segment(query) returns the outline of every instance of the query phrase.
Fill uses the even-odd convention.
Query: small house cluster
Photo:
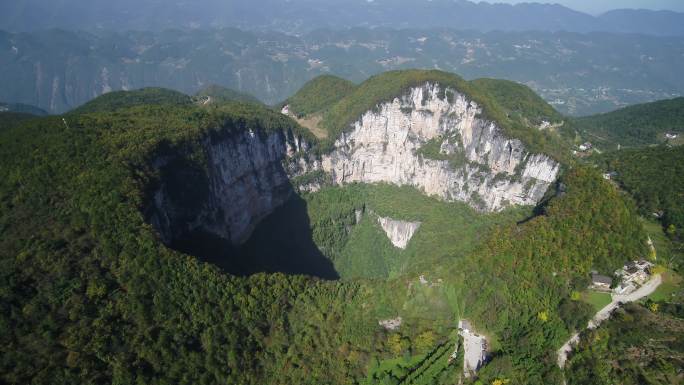
[[[438,287],[442,285],[443,283],[443,279],[439,277],[436,281],[432,281],[428,279],[425,275],[420,275],[418,279],[420,284],[425,286],[432,287]],[[409,282],[409,286],[408,287],[410,290],[413,285],[413,282]]]
[[[395,331],[399,329],[401,327],[403,320],[401,316],[399,316],[393,319],[380,320],[379,319],[378,324],[387,330],[391,331]]]
[[[580,151],[587,151],[592,149],[593,147],[592,143],[588,142],[586,142],[578,146]]]
[[[610,287],[613,279],[605,275],[601,275],[593,271],[592,276],[592,283],[591,288],[596,290],[605,291],[610,291]]]
[[[615,294],[624,295],[631,293],[639,286],[644,284],[649,278],[651,273],[650,270],[654,265],[650,262],[642,259],[637,261],[632,261],[624,265],[622,269],[617,270],[615,274],[621,278],[621,282],[614,290]]]
[[[612,171],[603,174],[603,178],[606,180],[611,180],[618,175],[618,173],[614,171]]]
[[[577,156],[578,157],[585,157],[590,155],[593,147],[592,143],[588,142],[585,142],[576,147],[578,148],[577,149],[572,151],[573,155]]]
[[[628,262],[620,269],[615,272],[615,276],[619,278],[620,282],[612,291],[615,295],[626,295],[632,292],[645,283],[649,278],[651,273],[650,270],[653,266],[651,262],[641,259],[642,260]],[[613,278],[593,272],[591,278],[592,282],[590,288],[600,291],[611,291],[611,285]]]

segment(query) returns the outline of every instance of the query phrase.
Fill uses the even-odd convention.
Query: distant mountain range
[[[280,33],[223,29],[153,32],[90,33],[53,30],[30,33],[0,33],[0,100],[34,105],[55,114],[76,107],[106,92],[147,87],[167,87],[190,95],[210,85],[215,84],[255,96],[267,104],[279,103],[291,96],[307,81],[321,74],[331,74],[359,83],[371,76],[388,70],[413,68],[440,69],[460,74],[467,79],[486,77],[504,78],[526,84],[565,114],[584,115],[608,111],[631,104],[675,97],[684,94],[684,79],[680,75],[684,62],[684,42],[682,38],[599,33],[584,34],[560,32],[483,32],[440,29],[422,30],[399,30],[356,28],[342,31],[318,30],[299,36]]]
[[[46,111],[37,107],[30,105],[18,103],[6,103],[0,102],[0,113],[17,113],[34,115],[39,116],[44,116],[48,114]]]
[[[684,35],[684,13],[642,10],[614,10],[596,17],[555,4],[523,3],[517,5],[480,3],[462,0],[256,0],[247,2],[243,0],[148,1],[130,0],[64,0],[60,1],[28,0],[0,2],[0,29],[15,31],[29,31],[49,28],[121,30],[161,30],[171,28],[205,28],[228,27],[302,33],[321,28],[376,27],[403,28],[452,28],[462,30],[490,31],[494,30],[513,31],[531,30],[548,31],[591,32],[595,31],[663,35]]]

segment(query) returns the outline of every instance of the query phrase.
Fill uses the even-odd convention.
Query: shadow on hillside
[[[196,256],[202,260],[217,265],[228,273],[244,276],[262,272],[310,275],[325,279],[338,279],[339,276],[330,260],[320,252],[313,240],[305,201],[295,193],[292,198],[261,221],[247,241],[243,245],[233,246],[230,242],[215,235],[202,231],[195,231],[180,239],[176,239],[170,246],[175,249]]]
[[[554,198],[562,196],[565,192],[565,186],[561,182],[557,181],[553,186],[548,189],[546,194],[540,201],[533,209],[531,215],[521,220],[516,223],[518,225],[522,225],[530,221],[539,216],[546,215],[549,204],[554,200]]]

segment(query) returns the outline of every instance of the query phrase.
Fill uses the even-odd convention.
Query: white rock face
[[[378,222],[394,246],[401,249],[405,249],[413,236],[420,226],[421,222],[410,222],[397,220],[387,217],[378,217]]]
[[[513,204],[535,205],[558,176],[559,165],[546,155],[528,153],[519,140],[506,138],[495,123],[480,118],[480,107],[455,91],[428,83],[412,89],[403,96],[365,113],[353,126],[352,131],[339,137],[332,152],[319,158],[307,152],[310,146],[305,140],[291,132],[222,131],[209,133],[200,141],[206,164],[194,170],[187,162],[190,157],[181,149],[165,152],[152,161],[152,166],[160,171],[161,178],[153,196],[153,203],[145,214],[166,243],[195,231],[210,233],[237,244],[244,242],[262,219],[287,200],[293,192],[292,178],[311,171],[325,170],[335,184],[384,182],[413,186],[442,199],[463,201],[482,211],[496,211]],[[395,247],[404,249],[421,223],[395,220],[391,218],[379,218],[380,224]],[[297,188],[301,191],[315,191],[321,186],[315,180]],[[420,149],[427,144],[433,148],[430,156],[444,159],[431,159]]]
[[[480,118],[481,108],[462,94],[450,89],[444,91],[437,85],[427,83],[423,86],[414,88],[401,97],[380,105],[375,110],[366,112],[353,126],[353,130],[338,139],[333,152],[322,159],[323,169],[331,174],[334,183],[339,184],[354,182],[374,183],[379,182],[413,186],[442,199],[463,201],[482,211],[498,211],[512,204],[535,205],[542,198],[550,184],[554,182],[559,172],[559,164],[546,155],[528,153],[519,140],[505,137],[501,128],[494,123]],[[439,146],[441,155],[463,160],[452,164],[447,160],[428,159],[417,151],[430,140],[442,142]]]

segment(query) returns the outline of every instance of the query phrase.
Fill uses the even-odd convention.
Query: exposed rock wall
[[[384,182],[413,186],[442,199],[463,201],[482,211],[497,211],[511,204],[534,205],[540,200],[559,172],[559,165],[546,155],[528,153],[519,140],[506,138],[497,124],[480,118],[481,108],[461,94],[451,90],[443,91],[437,85],[428,84],[411,90],[405,95],[364,114],[354,125],[353,130],[338,139],[332,152],[316,160],[309,150],[310,145],[292,132],[275,132],[220,130],[206,134],[199,142],[201,156],[191,155],[186,148],[161,152],[151,163],[160,173],[159,185],[154,189],[152,203],[147,212],[148,219],[167,243],[194,231],[206,232],[238,244],[246,240],[260,220],[286,201],[293,192],[291,178],[313,171],[325,171],[335,184]],[[396,247],[405,248],[419,224],[381,218],[380,223]],[[433,152],[423,151],[430,145]]]
[[[383,182],[417,187],[429,195],[435,195],[442,199],[463,201],[480,210],[497,211],[511,204],[532,205],[537,204],[559,173],[559,164],[546,155],[528,153],[519,140],[505,137],[501,128],[494,123],[480,117],[481,108],[462,94],[450,89],[444,91],[437,85],[429,84],[411,89],[406,95],[380,105],[374,110],[366,112],[353,126],[353,130],[339,138],[332,153],[323,157],[323,169],[331,174],[334,183],[339,184],[354,182]],[[428,157],[420,151],[421,147],[432,142],[439,144],[439,153]]]
[[[206,135],[201,141],[201,151],[206,159],[206,166],[200,167],[188,160],[189,156],[181,150],[171,151],[172,155],[162,155],[152,162],[161,174],[160,184],[154,193],[149,219],[166,243],[193,231],[204,231],[238,244],[246,240],[260,220],[286,201],[293,192],[289,179],[309,163],[297,160],[297,156],[308,148],[307,143],[289,131],[268,133],[249,131],[244,132],[221,132]]]
[[[412,222],[397,220],[387,217],[378,217],[378,222],[394,246],[401,249],[405,249],[413,236],[420,226],[421,222]]]

